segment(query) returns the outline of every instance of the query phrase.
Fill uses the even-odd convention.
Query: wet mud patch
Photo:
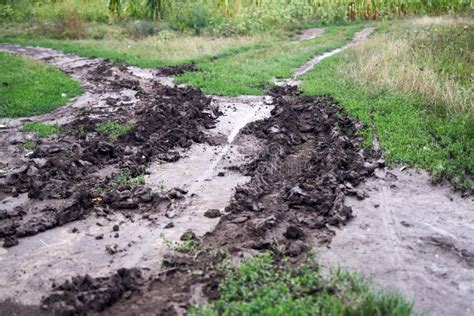
[[[55,314],[66,315],[86,315],[92,312],[100,312],[122,298],[127,298],[131,296],[133,292],[139,291],[139,288],[143,283],[141,271],[137,269],[121,269],[109,277],[93,278],[88,275],[84,276],[77,276],[59,285],[53,284],[53,293],[42,301],[43,308]]]
[[[132,297],[130,301],[120,302],[106,312],[111,314],[123,312],[131,308],[144,313],[153,310],[159,313],[184,313],[191,304],[218,297],[218,285],[223,272],[217,268],[223,260],[230,260],[236,264],[253,253],[260,251],[272,251],[276,257],[289,256],[295,263],[304,260],[310,248],[308,242],[315,239],[324,244],[328,243],[335,233],[333,228],[346,224],[352,217],[352,209],[344,203],[345,195],[352,195],[363,199],[365,194],[354,187],[372,174],[375,168],[383,164],[383,160],[377,160],[377,156],[363,149],[358,134],[362,127],[358,122],[350,118],[331,97],[302,97],[294,87],[279,87],[271,92],[274,107],[269,118],[247,125],[236,139],[252,135],[261,140],[262,148],[250,163],[237,169],[251,178],[249,182],[237,188],[232,200],[214,231],[206,234],[199,242],[199,247],[189,254],[173,251],[165,256],[164,269],[151,283],[143,295]]]
[[[75,112],[73,120],[63,126],[65,132],[52,139],[38,140],[34,151],[19,162],[14,159],[10,161],[10,169],[0,181],[0,190],[2,194],[2,205],[0,209],[0,238],[4,238],[5,247],[17,245],[17,238],[28,236],[80,219],[92,212],[106,214],[117,209],[128,211],[133,210],[143,212],[160,209],[156,204],[165,204],[171,197],[167,194],[153,193],[142,184],[130,181],[142,177],[149,163],[154,160],[177,161],[181,155],[174,149],[187,148],[192,144],[209,141],[204,130],[214,128],[216,119],[220,114],[219,110],[211,105],[211,100],[198,91],[190,88],[167,87],[155,82],[145,84],[127,72],[127,67],[114,66],[106,62],[101,62],[85,75],[90,83],[96,81],[99,86],[107,81],[108,91],[134,91],[135,101],[130,103],[123,96],[119,99],[108,97],[105,106],[91,107]],[[106,170],[109,175],[101,176]],[[128,176],[121,175],[125,170]]]

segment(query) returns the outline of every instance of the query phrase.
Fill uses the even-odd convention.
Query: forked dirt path
[[[389,287],[415,298],[417,310],[440,314],[471,314],[474,281],[472,237],[474,233],[473,198],[463,198],[446,187],[433,187],[425,174],[420,175],[411,170],[375,169],[375,176],[354,190],[348,182],[337,196],[329,216],[308,216],[301,205],[290,217],[285,209],[279,209],[277,196],[284,196],[280,191],[288,189],[291,194],[286,198],[294,204],[318,201],[321,186],[317,186],[312,197],[303,192],[316,183],[308,182],[302,186],[286,187],[303,181],[310,171],[314,173],[314,179],[326,178],[306,162],[320,160],[314,148],[320,148],[322,156],[330,155],[341,156],[338,151],[323,154],[322,140],[309,138],[300,146],[298,138],[313,132],[305,124],[310,119],[301,108],[294,114],[281,112],[298,122],[300,131],[285,131],[285,138],[266,139],[258,130],[278,135],[284,125],[283,121],[267,121],[275,126],[256,125],[243,132],[247,124],[281,114],[269,112],[274,108],[275,97],[242,96],[235,98],[214,97],[206,110],[216,123],[204,132],[211,141],[185,145],[175,150],[180,159],[174,162],[173,153],[167,152],[147,165],[146,186],[154,191],[155,199],[172,196],[164,209],[159,203],[147,209],[146,214],[114,212],[105,216],[100,212],[19,240],[20,244],[11,248],[0,248],[0,300],[11,299],[21,304],[38,306],[42,297],[51,294],[51,282],[61,283],[75,275],[105,276],[121,268],[141,268],[146,278],[160,271],[162,259],[168,251],[167,241],[176,242],[189,229],[199,237],[211,232],[219,225],[216,234],[206,238],[211,245],[219,246],[227,242],[239,253],[245,256],[245,248],[264,249],[284,234],[288,225],[302,225],[307,243],[315,247],[323,264],[339,264],[344,268],[354,268],[373,277],[377,285]],[[18,53],[54,65],[81,82],[87,92],[69,104],[46,115],[24,119],[4,120],[8,128],[0,131],[2,168],[9,172],[30,160],[17,150],[17,144],[29,139],[29,135],[17,132],[19,127],[27,119],[64,124],[73,122],[78,113],[87,110],[89,117],[98,119],[120,117],[120,113],[146,105],[157,85],[172,86],[172,77],[159,77],[153,70],[111,65],[97,59],[80,58],[48,49],[0,45],[0,50]],[[311,70],[316,63],[369,36],[374,29],[365,29],[348,46],[316,57],[295,71],[295,78]],[[1,196],[0,212],[10,212],[17,206],[32,207],[25,193],[17,197]],[[344,223],[351,217],[343,206],[344,194],[354,194],[363,199],[363,190],[370,196],[360,201],[354,198],[345,199],[356,216],[342,230],[334,229],[330,223]],[[286,109],[287,103],[298,108],[298,97],[284,91],[276,95],[279,108]],[[304,245],[290,239],[282,250],[296,256],[303,251]],[[258,156],[270,163],[271,173],[266,169],[248,169]],[[98,169],[96,176],[102,178],[117,170],[117,163]],[[153,303],[148,306],[151,313],[158,306],[169,302],[156,299],[157,290],[147,296]],[[239,231],[249,232],[252,242],[250,246],[248,238],[236,243]],[[120,304],[110,312],[125,313],[130,306]],[[331,100],[317,99],[313,106],[330,105]],[[325,137],[340,140],[335,129]],[[313,115],[323,117],[334,114],[321,110]],[[56,205],[58,201],[45,199],[42,204]],[[211,219],[206,213],[209,209],[218,210]],[[235,211],[245,205],[254,211]],[[221,115],[214,117],[213,109],[220,109]],[[285,142],[295,142],[294,147],[284,147]],[[246,188],[245,193],[236,191],[236,187]],[[265,189],[270,196],[260,198]],[[225,215],[225,220],[219,220],[219,214]],[[182,280],[178,278],[172,289]],[[136,304],[137,312],[144,312]],[[113,227],[119,223],[119,232]],[[145,303],[138,298],[135,303]]]

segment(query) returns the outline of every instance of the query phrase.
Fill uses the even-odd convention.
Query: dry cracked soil
[[[195,65],[157,69],[143,69],[113,64],[105,60],[80,58],[48,49],[0,45],[0,49],[24,55],[51,64],[80,81],[86,92],[65,106],[43,116],[6,120],[0,133],[2,177],[0,181],[0,268],[0,314],[32,315],[65,314],[185,314],[187,306],[217,297],[220,272],[213,264],[227,258],[236,264],[262,249],[287,256],[296,264],[315,251],[322,266],[337,265],[358,270],[374,279],[376,286],[399,291],[414,299],[416,309],[436,315],[468,315],[473,313],[474,255],[473,243],[474,219],[473,197],[462,197],[446,186],[433,186],[426,174],[409,169],[401,170],[385,167],[382,153],[362,148],[358,132],[364,126],[348,116],[338,102],[330,97],[310,97],[301,95],[296,86],[277,86],[264,97],[244,96],[231,98],[207,96],[195,89],[173,85],[171,75],[195,70]],[[19,131],[22,124],[30,120],[61,124],[65,131],[51,138],[41,139]],[[103,122],[116,122],[129,128],[121,135],[113,137],[97,128]],[[197,251],[182,253],[170,244],[191,240],[197,245]],[[317,57],[295,71],[295,77],[312,68],[322,57]],[[17,145],[34,139],[37,147],[31,152],[21,151]],[[373,29],[358,34],[355,41],[366,39]]]

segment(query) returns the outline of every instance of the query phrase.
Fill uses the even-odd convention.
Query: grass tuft
[[[23,126],[21,130],[24,132],[29,132],[34,134],[42,138],[46,138],[59,133],[64,129],[59,126],[60,125],[54,124],[48,124],[40,122],[28,122],[23,125]]]
[[[122,124],[124,123],[110,122],[101,122],[103,123],[99,123],[96,127],[96,131],[107,134],[110,138],[110,139],[115,140],[119,138],[120,136],[124,135],[130,131],[133,128],[134,124],[130,123]]]
[[[218,299],[209,303],[191,308],[190,313],[194,315],[401,315],[411,315],[412,305],[399,295],[372,291],[371,283],[361,278],[358,274],[345,272],[341,270],[333,271],[329,277],[323,278],[318,269],[309,264],[304,264],[294,268],[290,267],[285,264],[276,264],[270,254],[266,253],[255,257],[241,264],[238,268],[229,270],[220,286],[220,294]]]

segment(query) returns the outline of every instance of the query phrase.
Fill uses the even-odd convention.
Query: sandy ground
[[[368,193],[369,197],[361,201],[353,198],[346,199],[347,204],[352,206],[356,217],[346,226],[338,231],[329,247],[317,248],[317,257],[324,266],[338,265],[345,269],[353,269],[373,278],[375,284],[383,288],[400,292],[415,301],[415,310],[432,315],[473,315],[474,308],[474,197],[462,197],[447,185],[432,185],[428,173],[411,170],[388,169],[378,171],[375,176],[359,187]]]

